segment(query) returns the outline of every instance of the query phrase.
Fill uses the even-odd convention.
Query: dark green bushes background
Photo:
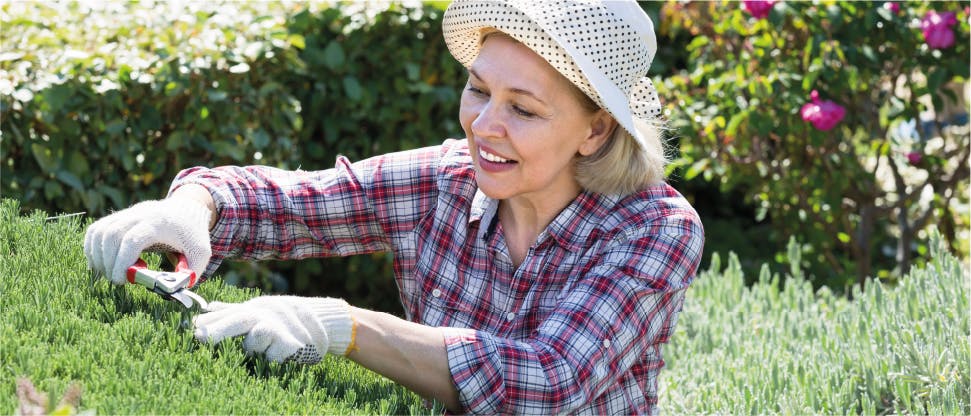
[[[126,37],[137,39],[135,47],[145,49],[151,62],[136,69],[121,60],[112,61],[119,49],[66,62],[62,67],[19,71],[26,81],[17,86],[31,92],[32,99],[22,100],[24,92],[2,97],[3,172],[1,194],[21,200],[25,209],[39,208],[55,212],[84,212],[95,218],[140,200],[164,197],[171,180],[182,167],[259,164],[309,170],[330,168],[339,153],[355,160],[372,155],[433,144],[461,133],[457,120],[458,100],[465,72],[442,45],[441,10],[429,5],[421,10],[393,9],[377,14],[369,24],[359,23],[360,14],[333,8],[314,13],[294,10],[281,26],[261,30],[241,26],[267,19],[213,27],[207,21],[213,14],[198,13],[196,24],[176,22],[176,27],[144,35],[121,30],[111,38],[96,40],[104,44]],[[400,310],[391,276],[390,258],[384,255],[263,264],[231,264],[225,275],[228,280],[308,294],[341,293],[392,312]],[[54,23],[52,19],[15,19],[4,31],[5,45],[24,35]],[[189,44],[193,31],[197,36],[211,29],[225,34],[215,53],[206,57]],[[43,49],[35,55],[4,55],[0,68],[13,74],[22,68],[20,62],[44,61]],[[46,73],[63,74],[64,82],[47,85],[37,80]],[[87,35],[82,29],[80,34],[55,33],[62,37]]]

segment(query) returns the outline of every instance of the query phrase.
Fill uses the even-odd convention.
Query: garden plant
[[[662,95],[669,101],[673,129],[680,138],[681,157],[675,165],[685,168],[684,178],[702,177],[727,189],[739,189],[758,208],[758,217],[771,223],[775,241],[782,243],[794,236],[804,243],[805,259],[820,283],[841,289],[875,276],[892,279],[905,273],[913,263],[927,258],[927,227],[936,223],[954,252],[968,252],[968,184],[971,131],[968,126],[969,12],[966,2],[807,2],[747,1],[725,2],[666,3],[661,21],[668,36],[688,39],[684,68],[664,78]]]
[[[662,373],[661,409],[669,414],[754,413],[863,413],[968,414],[971,383],[971,355],[968,269],[949,253],[942,239],[932,238],[932,261],[914,270],[894,288],[871,283],[851,301],[826,289],[815,291],[798,266],[801,254],[795,243],[790,245],[791,271],[784,279],[765,268],[756,283],[748,288],[737,257],[730,255],[724,269],[717,257],[709,270],[701,273],[689,293],[676,333],[665,350],[668,369]],[[93,279],[81,250],[85,221],[79,216],[50,219],[44,212],[23,213],[17,201],[4,200],[0,209],[0,343],[1,381],[0,408],[10,413],[18,408],[17,379],[31,380],[38,390],[57,398],[75,384],[80,391],[79,409],[104,414],[240,413],[421,414],[440,412],[441,408],[427,409],[419,397],[350,361],[329,356],[319,365],[278,364],[245,355],[239,339],[213,347],[194,340],[189,321],[195,313],[134,285],[114,286],[101,278]],[[259,293],[230,286],[217,276],[200,285],[197,292],[209,301],[243,301]],[[147,255],[151,267],[159,267],[160,255]]]

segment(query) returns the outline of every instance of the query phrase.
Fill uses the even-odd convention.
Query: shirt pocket
[[[466,236],[455,227],[439,223],[435,216],[428,215],[420,221],[415,231],[415,264],[414,269],[415,299],[413,320],[431,326],[448,326],[480,329],[484,308],[481,304],[482,288],[485,281],[481,272],[470,270],[478,260],[462,260],[475,258],[474,248],[466,242]]]
[[[484,316],[482,309],[474,306],[479,295],[470,292],[468,285],[462,284],[467,280],[459,276],[458,268],[443,262],[436,265],[431,262],[419,261],[416,267],[416,279],[419,284],[419,299],[417,303],[418,320],[424,324],[432,326],[444,326],[480,329],[481,323],[476,318],[476,310],[480,311],[479,316]]]

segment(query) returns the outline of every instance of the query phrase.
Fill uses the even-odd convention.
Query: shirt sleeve
[[[436,196],[435,176],[437,164],[449,145],[448,140],[444,145],[378,156],[354,163],[342,156],[338,157],[334,168],[315,171],[285,170],[264,166],[228,166],[213,168],[195,167],[181,171],[170,186],[170,193],[186,184],[199,184],[209,190],[216,204],[219,219],[210,234],[213,256],[204,274],[211,275],[225,258],[237,258],[250,260],[287,259],[327,256],[342,256],[391,250],[394,234],[412,229],[422,213],[428,211]]]
[[[548,319],[543,322],[531,338],[523,341],[504,339],[482,331],[452,328],[444,330],[450,370],[463,404],[467,412],[492,414],[523,413],[556,414],[568,413],[598,397],[652,348],[667,342],[672,333],[684,299],[685,290],[695,275],[701,256],[703,241],[703,232],[697,217],[668,217],[658,226],[650,226],[611,242],[595,262],[594,266],[567,292]],[[658,367],[664,364],[658,357]]]

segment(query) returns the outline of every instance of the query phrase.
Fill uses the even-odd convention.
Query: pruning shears
[[[197,274],[188,265],[187,260],[183,253],[178,253],[175,271],[170,272],[149,269],[145,261],[140,258],[131,266],[127,270],[127,279],[129,283],[141,285],[150,291],[159,295],[164,299],[181,303],[185,308],[191,308],[194,301],[204,311],[208,309],[208,304],[205,299],[189,290],[197,283]]]

